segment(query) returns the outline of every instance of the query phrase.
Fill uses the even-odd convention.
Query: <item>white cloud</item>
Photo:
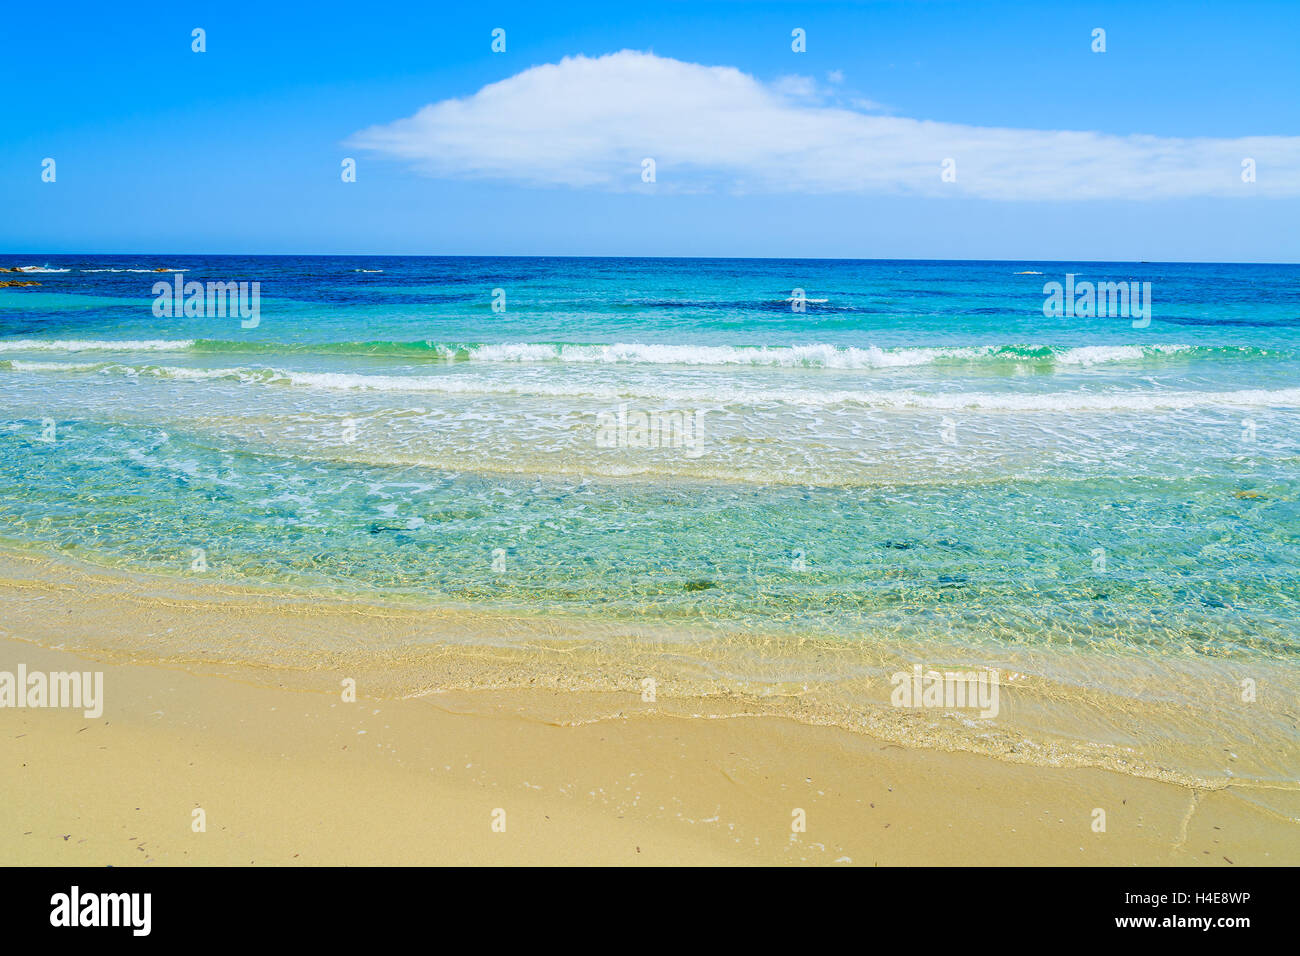
[[[1095,132],[981,127],[869,114],[837,104],[809,78],[785,77],[769,85],[732,67],[709,67],[631,50],[593,58],[577,56],[526,70],[465,97],[432,103],[410,117],[365,129],[350,138],[347,145],[406,161],[428,175],[613,190],[718,188],[755,192],[889,193],[1016,200],[1278,196],[1300,196],[1300,137],[1262,136],[1228,139],[1114,135]],[[644,157],[656,159],[657,183],[649,188],[640,181]],[[1240,180],[1243,158],[1256,160],[1258,182],[1249,186]],[[941,165],[947,157],[956,160],[956,182],[941,182]]]
[[[779,78],[771,85],[770,89],[780,96],[792,99],[815,99],[821,95],[821,90],[814,78],[808,76],[794,75],[787,75]]]

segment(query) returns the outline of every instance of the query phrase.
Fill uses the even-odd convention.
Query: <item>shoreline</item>
[[[836,727],[909,747],[971,752],[1043,766],[1092,766],[1202,789],[1255,788],[1283,815],[1300,820],[1300,792],[1294,747],[1300,720],[1292,710],[1298,674],[1288,663],[1224,658],[1162,658],[1129,648],[1103,654],[1056,645],[1008,648],[936,641],[844,640],[806,634],[629,622],[498,609],[388,602],[305,588],[228,582],[202,575],[166,575],[93,564],[86,560],[0,545],[0,635],[115,662],[151,663],[331,694],[346,676],[375,698],[404,699],[452,691],[552,690],[564,693],[547,706],[545,716],[581,722],[631,710],[714,716],[748,713]],[[912,672],[917,664],[942,670],[1001,669],[997,719],[977,721],[963,708],[900,708],[891,703],[891,675]],[[1238,700],[1243,674],[1264,690],[1248,705]],[[96,624],[68,632],[61,625],[67,614]],[[647,678],[654,683],[653,707],[640,701]]]
[[[185,584],[76,567],[59,559],[0,551],[0,669],[104,671],[106,710],[97,721],[71,710],[3,709],[5,863],[173,863],[248,864],[523,863],[1084,864],[1293,865],[1300,860],[1300,801],[1294,791],[1224,782],[1214,790],[1089,766],[1052,766],[933,746],[909,746],[887,736],[799,719],[798,701],[731,695],[674,696],[671,680],[653,703],[637,695],[641,660],[614,658],[600,642],[542,641],[535,634],[510,644],[438,644],[436,635],[470,635],[459,615],[387,609],[399,619],[417,618],[429,632],[416,676],[379,636],[382,628],[358,631],[360,608],[318,601],[305,615],[296,598],[256,600],[238,588],[211,588],[200,605]],[[619,691],[578,685],[583,656],[610,670]],[[356,675],[356,703],[342,701],[341,674]],[[209,815],[205,834],[189,830],[196,806]],[[565,651],[574,668],[534,666]],[[238,655],[213,638],[218,633],[245,641]],[[506,810],[507,833],[493,833],[490,815]],[[369,653],[370,667],[342,649],[359,643]],[[790,830],[796,808],[807,812],[807,831]],[[1092,830],[1097,809],[1106,813],[1106,833]],[[328,657],[302,656],[308,643]],[[393,684],[397,672],[420,687]],[[194,652],[202,638],[212,653]]]

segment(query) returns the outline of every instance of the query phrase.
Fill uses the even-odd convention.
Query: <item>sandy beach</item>
[[[837,727],[809,725],[735,699],[642,700],[633,682],[625,695],[552,687],[464,689],[465,647],[445,649],[446,690],[399,696],[384,693],[384,682],[358,672],[355,701],[343,700],[347,666],[272,668],[199,655],[170,657],[149,650],[181,622],[197,631],[287,636],[284,611],[246,596],[151,598],[147,604],[110,593],[122,583],[107,573],[70,569],[58,580],[49,561],[6,552],[0,583],[0,670],[104,672],[104,713],[94,720],[73,709],[1,709],[3,864],[147,865],[454,864],[1281,865],[1297,861],[1300,823],[1229,784],[1208,791],[1089,767],[1043,767],[933,748],[913,748]],[[324,645],[365,625],[360,610],[326,607],[298,625]],[[104,639],[119,627],[138,635],[134,652]],[[1105,810],[1105,832],[1093,830],[1097,809]]]

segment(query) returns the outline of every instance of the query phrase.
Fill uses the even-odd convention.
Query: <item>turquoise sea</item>
[[[884,647],[968,649],[975,661],[1151,661],[1176,670],[1204,663],[1290,674],[1300,659],[1300,266],[1214,264],[533,258],[114,256],[8,256],[1,279],[41,283],[0,289],[0,540],[139,571],[191,576],[200,554],[206,580],[313,589],[374,600],[667,626],[699,633],[771,634]],[[261,310],[254,328],[229,315],[156,316],[153,285],[180,272],[185,282],[259,282]],[[1150,282],[1150,322],[1119,316],[1045,317],[1044,283]],[[1261,775],[1285,779],[1299,762],[1293,749],[1259,761]],[[1120,693],[1127,664],[1080,671]],[[1274,749],[1296,746],[1294,724],[1270,738]]]

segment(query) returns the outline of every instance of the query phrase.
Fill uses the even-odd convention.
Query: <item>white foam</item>
[[[561,345],[524,343],[479,344],[462,350],[440,345],[437,350],[448,357],[463,352],[471,361],[533,363],[540,362],[706,366],[745,366],[807,367],[837,369],[866,369],[922,366],[944,361],[972,361],[991,358],[1008,362],[1054,360],[1064,365],[1087,365],[1111,362],[1138,361],[1160,354],[1172,354],[1193,349],[1191,345],[1173,344],[1068,347],[1024,346],[1027,350],[1043,349],[1047,355],[1017,354],[1002,346],[906,347],[888,349],[820,344],[781,346],[727,346],[620,343],[608,345]]]
[[[69,363],[47,362],[27,362],[19,360],[11,360],[3,363],[10,371],[28,372],[93,371],[103,367],[103,363]]]
[[[185,351],[194,345],[194,340],[130,340],[116,341],[94,340],[46,340],[24,339],[22,340],[0,340],[0,352],[27,351],[62,351],[66,352],[99,351],[133,352],[144,351],[176,352]]]
[[[1002,346],[904,347],[889,349],[818,344],[783,346],[670,345],[629,343],[583,345],[518,342],[467,346],[428,343],[435,353],[447,359],[465,356],[471,361],[495,363],[631,364],[701,366],[802,367],[836,369],[871,369],[916,367],[944,361],[975,361],[986,359],[1014,362],[1053,360],[1064,366],[1082,366],[1114,362],[1139,361],[1157,355],[1191,351],[1194,346],[1177,344],[1064,347],[1024,346],[1019,348],[1045,350],[1048,355],[1019,355]],[[195,347],[195,340],[23,340],[0,341],[0,351],[139,351],[182,352]]]
[[[1192,346],[1175,344],[1142,346],[1133,345],[1121,346],[1092,346],[1071,348],[1058,353],[1055,357],[1057,362],[1066,365],[1087,365],[1111,362],[1139,361],[1154,354],[1173,354],[1191,350]]]
[[[607,345],[563,345],[520,343],[476,345],[467,350],[469,359],[488,362],[534,362],[557,361],[565,363],[682,365],[689,366],[725,366],[730,365],[841,368],[874,368],[923,365],[945,358],[972,358],[991,353],[995,347],[959,348],[919,348],[886,350],[873,346],[864,348],[817,344],[785,346],[726,346],[619,343]]]
[[[1300,407],[1300,388],[1219,391],[1122,389],[1110,391],[1063,391],[1033,394],[977,392],[926,393],[912,389],[836,390],[748,388],[729,386],[704,389],[644,386],[612,387],[560,382],[507,382],[470,376],[424,375],[396,375],[289,371],[267,367],[195,368],[109,364],[87,365],[14,361],[7,363],[12,371],[97,371],[101,373],[189,380],[231,379],[250,384],[291,386],[327,390],[354,390],[455,395],[498,395],[610,400],[638,398],[719,406],[777,404],[818,407],[852,404],[889,409],[974,410],[1020,412],[1059,412],[1176,410],[1207,407]]]

